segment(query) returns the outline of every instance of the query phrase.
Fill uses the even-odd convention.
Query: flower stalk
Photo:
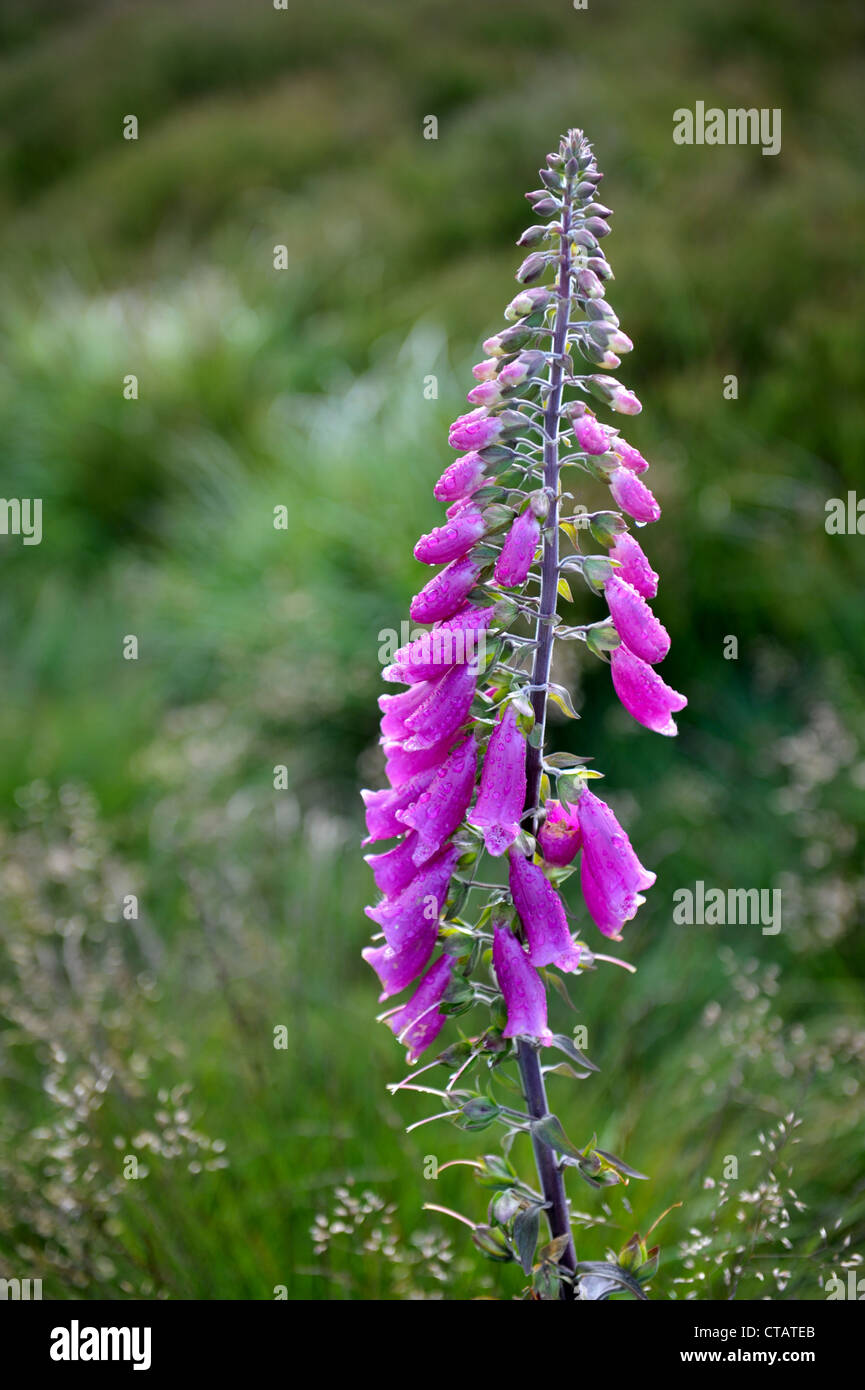
[[[543,187],[528,195],[536,216],[552,220],[529,227],[517,244],[532,248],[515,276],[523,287],[505,309],[506,328],[486,340],[468,401],[475,408],[452,424],[448,442],[462,454],[443,473],[433,492],[447,507],[445,522],[418,540],[414,554],[421,564],[443,566],[412,599],[411,617],[430,626],[393,654],[383,677],[406,688],[379,699],[387,789],[364,792],[369,843],[397,840],[392,849],[367,856],[383,898],[366,912],[382,936],[362,953],[382,981],[382,1000],[414,990],[382,1016],[415,1064],[449,1021],[465,1015],[472,1028],[421,1069],[445,1068],[444,1087],[392,1086],[431,1093],[449,1106],[411,1128],[445,1117],[468,1131],[502,1126],[504,1156],[487,1155],[475,1164],[476,1179],[492,1192],[486,1222],[471,1224],[475,1244],[490,1260],[520,1264],[532,1299],[592,1299],[626,1289],[639,1298],[657,1256],[634,1237],[614,1262],[580,1265],[565,1180],[571,1170],[595,1190],[644,1176],[591,1141],[575,1145],[548,1104],[540,1049],[563,1052],[578,1082],[598,1069],[567,1035],[552,1032],[547,1015],[547,984],[565,993],[602,964],[628,965],[617,957],[594,953],[570,924],[580,915],[560,892],[577,870],[587,922],[617,942],[656,877],[643,867],[611,808],[589,789],[599,774],[574,756],[546,748],[549,701],[577,719],[569,691],[551,681],[555,641],[581,640],[591,655],[610,665],[612,684],[623,705],[640,724],[668,736],[677,732],[672,715],[687,703],[654,670],[667,653],[670,638],[649,607],[659,580],[629,527],[656,521],[661,509],[640,475],[650,467],[640,452],[590,409],[589,400],[626,416],[640,413],[640,401],[612,376],[575,370],[575,358],[615,371],[632,345],[605,299],[612,272],[600,246],[613,213],[597,200],[601,175],[583,132],[570,130],[540,172]],[[567,626],[557,614],[558,599],[573,600],[565,575],[578,575],[610,611],[598,621]],[[563,509],[562,470],[583,472],[590,486],[610,488],[609,507]],[[531,1141],[540,1190],[524,1181],[510,1162],[510,1147],[525,1134]],[[526,1110],[510,1107],[500,1082],[520,1085]],[[550,1241],[538,1248],[540,1220],[549,1226]],[[584,551],[585,539],[599,543],[602,552]],[[569,539],[573,551],[560,556],[561,537]]]
[[[531,816],[531,832],[537,835],[549,684],[554,642],[553,627],[558,595],[559,567],[559,433],[566,343],[571,304],[572,259],[569,238],[571,208],[569,198],[562,211],[562,230],[557,277],[557,299],[549,373],[549,389],[544,416],[544,485],[551,504],[543,537],[540,605],[536,625],[531,700],[539,740],[528,744],[526,752],[526,813]],[[553,1151],[539,1139],[533,1138],[534,1159],[546,1203],[550,1237],[566,1242],[558,1262],[563,1271],[573,1274],[577,1265],[563,1172]],[[524,1038],[518,1045],[518,1064],[527,1108],[535,1119],[542,1119],[550,1113],[537,1047]],[[572,1293],[572,1288],[563,1280],[559,1292],[562,1299]]]

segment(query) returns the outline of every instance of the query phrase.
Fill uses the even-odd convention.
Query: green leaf
[[[483,518],[486,523],[488,531],[497,529],[513,521],[514,513],[511,509],[499,503],[492,503],[483,512]]]
[[[572,1068],[569,1063],[562,1062],[552,1066],[546,1066],[542,1068],[543,1075],[555,1075],[577,1080],[585,1079]]]
[[[542,974],[545,982],[553,987],[573,1013],[575,1008],[566,985],[561,976],[556,972],[542,968],[540,973]]]
[[[592,555],[585,558],[582,568],[583,577],[590,588],[601,592],[604,584],[614,573],[614,566],[607,557]]]
[[[609,651],[615,650],[621,644],[621,638],[612,623],[606,622],[586,628],[585,636],[586,644],[595,655],[601,655]]]
[[[531,1122],[530,1129],[532,1136],[538,1139],[548,1147],[559,1153],[578,1159],[582,1159],[583,1155],[568,1138],[564,1131],[558,1118],[553,1113]]]
[[[548,695],[563,711],[570,718],[579,720],[580,716],[574,707],[569,693],[564,687],[554,684],[548,685]]]
[[[612,1262],[584,1261],[577,1264],[576,1272],[580,1279],[581,1296],[591,1301],[603,1301],[610,1297],[618,1288],[624,1288],[633,1293],[640,1301],[647,1301],[647,1297],[640,1284],[630,1273]]]
[[[513,1231],[513,1237],[517,1252],[518,1259],[524,1274],[529,1275],[532,1270],[534,1262],[534,1255],[538,1237],[540,1220],[540,1209],[534,1205],[522,1211],[514,1218]]]
[[[482,1156],[475,1172],[476,1180],[484,1187],[504,1190],[509,1189],[518,1181],[518,1175],[507,1159],[498,1154]]]
[[[611,1154],[596,1148],[595,1152],[608,1164],[618,1172],[637,1180],[649,1180],[646,1175],[631,1167],[622,1160]]]
[[[592,1062],[581,1052],[567,1035],[555,1034],[552,1040],[552,1045],[562,1052],[581,1067],[590,1072],[597,1072],[601,1069]]]
[[[578,767],[582,765],[584,761],[591,761],[591,759],[584,759],[577,755],[566,752],[554,752],[545,758],[545,764],[550,767],[556,769],[560,769]]]

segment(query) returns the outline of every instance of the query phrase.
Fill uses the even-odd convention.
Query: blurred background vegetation
[[[665,1212],[653,1297],[824,1297],[820,1281],[860,1255],[865,1215],[862,816],[865,752],[862,537],[825,534],[825,502],[863,484],[863,14],[851,3],[598,0],[579,12],[566,0],[379,0],[243,5],[224,0],[6,0],[0,19],[3,496],[43,498],[42,545],[0,536],[0,1007],[0,1276],[43,1277],[45,1297],[308,1298],[451,1298],[519,1292],[519,1272],[481,1262],[464,1228],[421,1209],[428,1200],[484,1218],[486,1196],[461,1166],[425,1181],[422,1163],[489,1151],[495,1140],[437,1127],[402,1133],[428,1110],[420,1096],[388,1096],[402,1056],[376,1015],[376,980],[360,959],[372,882],[360,858],[360,785],[377,784],[378,632],[398,626],[421,579],[411,544],[439,518],[431,492],[483,338],[502,322],[538,163],[570,124],[593,138],[615,216],[612,301],[637,347],[623,374],[645,403],[627,435],[650,459],[665,518],[646,543],[663,580],[656,610],[675,638],[664,676],[691,698],[675,744],[639,729],[619,708],[600,662],[562,668],[584,718],[555,728],[561,746],[596,757],[615,807],[659,880],[623,948],[637,975],[606,968],[581,980],[576,1005],[600,1073],[583,1082],[553,1078],[553,1104],[571,1136],[622,1154],[651,1180],[604,1193],[574,1189],[580,1256],[599,1259]],[[673,145],[672,111],[695,104],[782,108],[783,152]],[[784,928],[673,926],[672,892],[699,879],[715,887],[782,887]],[[138,116],[139,140],[121,138],[125,115]],[[138,636],[139,660],[122,659],[125,635]],[[290,508],[290,530],[273,529],[277,505]],[[139,400],[123,399],[126,374],[138,376]],[[288,246],[288,269],[273,269],[274,245]],[[289,790],[273,790],[275,766],[288,767]],[[422,138],[426,115],[438,117],[438,140]],[[122,917],[127,894],[139,898],[138,920]]]

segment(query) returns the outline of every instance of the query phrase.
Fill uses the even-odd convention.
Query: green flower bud
[[[600,544],[611,547],[617,536],[627,530],[626,522],[620,513],[609,511],[605,511],[596,514],[589,520],[589,530],[594,539]]]

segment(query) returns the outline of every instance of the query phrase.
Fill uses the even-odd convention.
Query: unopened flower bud
[[[578,293],[588,298],[593,299],[602,297],[605,293],[603,284],[593,270],[585,269],[578,272],[575,283]]]
[[[516,296],[506,308],[504,316],[507,320],[512,321],[545,309],[552,299],[553,295],[550,289],[540,287],[523,291]]]
[[[545,188],[531,191],[525,195],[535,211],[541,216],[545,216],[556,210],[560,202],[552,196],[549,190]]]
[[[538,351],[524,353],[511,362],[502,367],[498,377],[500,387],[510,389],[518,386],[541,370],[546,360],[545,353]]]
[[[501,420],[490,416],[486,408],[481,407],[460,417],[452,424],[449,434],[449,442],[452,447],[474,451],[481,449],[494,442],[502,430]]]
[[[565,172],[568,178],[570,179],[576,176],[579,171],[579,163],[575,158],[571,157],[567,162],[565,166]]]
[[[610,339],[618,330],[604,318],[600,320],[589,323],[585,330],[585,334],[589,341],[603,351],[608,348]]]
[[[607,280],[615,278],[611,268],[602,254],[598,256],[589,258],[586,263],[589,269],[593,270],[602,280]]]
[[[527,417],[518,411],[505,409],[498,416],[498,421],[502,428],[503,433],[507,435],[524,430],[528,422]]]
[[[480,383],[468,393],[467,398],[470,403],[481,406],[491,407],[501,403],[501,388],[496,380],[487,380]]]
[[[580,334],[577,338],[577,344],[583,356],[591,363],[596,366],[615,367],[617,363],[614,354],[594,341],[585,334]]]
[[[556,192],[560,190],[562,185],[561,176],[556,172],[550,169],[544,169],[539,171],[540,178],[547,188]]]
[[[623,465],[632,471],[639,474],[644,472],[648,469],[649,465],[640,452],[623,439],[619,438],[615,442],[614,447]]]
[[[591,230],[586,227],[581,227],[572,232],[572,242],[589,250],[594,250],[598,248],[598,242]]]
[[[521,324],[515,324],[514,326],[504,330],[498,336],[505,354],[517,351],[526,344],[536,339],[536,330],[529,325]]]
[[[611,230],[609,223],[602,218],[593,216],[586,220],[585,227],[598,238],[602,238],[608,235]]]
[[[641,411],[642,407],[637,397],[632,393],[628,391],[614,378],[601,375],[594,375],[587,378],[587,385],[593,395],[607,404],[615,411],[626,414],[637,414]]]
[[[541,278],[547,268],[548,258],[544,253],[535,252],[531,254],[523,261],[516,274],[516,278],[520,283],[529,284]]]
[[[661,514],[661,510],[653,495],[637,475],[623,465],[614,471],[609,480],[612,495],[617,504],[638,522],[645,523],[657,521]]]
[[[521,237],[517,240],[516,245],[520,247],[532,246],[543,240],[548,235],[548,227],[544,224],[537,224],[529,227],[522,233]]]
[[[581,201],[588,197],[593,197],[595,191],[593,183],[585,180],[578,184],[575,190],[575,196]]]
[[[475,364],[472,368],[472,373],[475,379],[482,382],[491,381],[495,376],[499,365],[497,360],[493,355],[482,362]]]
[[[619,320],[611,306],[603,299],[588,301],[585,306],[585,312],[588,319],[596,321],[605,320],[618,329]]]
[[[605,546],[610,546],[615,542],[616,538],[626,531],[626,523],[620,513],[611,511],[604,511],[594,514],[589,523],[589,529],[594,539]]]
[[[633,350],[633,343],[629,336],[617,329],[608,340],[608,348],[616,352],[622,353],[626,353]]]
[[[614,411],[628,415],[635,415],[640,413],[642,409],[641,403],[634,393],[626,390],[617,382],[618,389],[613,395],[610,405]]]
[[[609,447],[607,430],[600,423],[594,415],[587,413],[574,421],[573,430],[581,450],[591,455],[601,455],[606,453]]]
[[[548,493],[543,489],[538,489],[529,496],[529,506],[534,516],[540,520],[545,520],[549,513],[550,501]]]

